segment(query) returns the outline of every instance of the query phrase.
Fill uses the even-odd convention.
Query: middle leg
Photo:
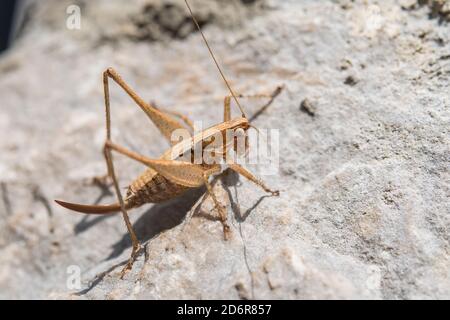
[[[214,203],[215,208],[218,210],[220,219],[223,226],[224,240],[229,240],[231,236],[231,229],[229,225],[228,224],[228,216],[226,211],[222,205],[220,203],[217,198],[215,194],[212,186],[209,181],[209,177],[215,172],[210,172],[206,171],[203,175],[204,183],[205,184],[207,188],[208,194],[212,199]]]

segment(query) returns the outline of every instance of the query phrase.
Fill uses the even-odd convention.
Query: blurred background
[[[19,3],[22,1],[8,0],[2,2],[2,6],[0,14],[0,52],[5,50],[14,37],[14,32],[15,26],[17,19]]]

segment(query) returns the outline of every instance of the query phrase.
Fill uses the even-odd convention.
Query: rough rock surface
[[[115,1],[79,1],[82,17],[80,30],[67,30],[65,9],[71,1],[40,1],[31,7],[15,46],[0,57],[0,298],[71,298],[75,299],[166,298],[366,298],[375,299],[450,298],[449,121],[450,34],[447,5],[441,1],[199,1],[190,0],[206,33],[236,91],[247,93],[268,92],[282,83],[286,89],[255,122],[256,127],[280,129],[280,173],[262,177],[270,187],[281,189],[281,197],[268,197],[257,187],[231,174],[218,179],[215,188],[221,201],[227,204],[234,237],[225,243],[211,200],[201,201],[204,190],[198,190],[164,204],[148,205],[132,212],[131,218],[146,249],[123,281],[119,279],[120,268],[130,253],[130,244],[121,216],[88,217],[72,213],[54,204],[53,199],[104,204],[115,200],[112,190],[102,190],[88,182],[91,177],[106,172],[101,152],[105,132],[101,72],[112,65],[142,97],[210,124],[221,121],[223,95],[228,94],[198,34],[194,33],[182,1]],[[157,156],[168,146],[153,126],[117,85],[111,85],[114,140],[148,155]],[[114,157],[123,188],[143,167],[120,157]],[[71,269],[72,264],[81,269],[81,288],[72,287]],[[245,105],[253,113],[260,102],[254,101]]]

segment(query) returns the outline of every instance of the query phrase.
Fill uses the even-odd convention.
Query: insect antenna
[[[242,114],[242,118],[246,118],[245,114],[235,94],[225,76],[212,50],[197,20],[194,16],[191,8],[187,0],[185,0],[186,5],[190,13],[192,19],[195,25],[199,31],[216,66],[220,74],[233,98],[237,104]]]

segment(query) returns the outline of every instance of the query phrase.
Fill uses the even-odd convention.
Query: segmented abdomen
[[[129,208],[137,207],[145,203],[158,203],[173,198],[187,190],[189,188],[170,181],[149,167],[145,172],[140,175],[136,180],[132,182],[128,189],[126,200]]]

